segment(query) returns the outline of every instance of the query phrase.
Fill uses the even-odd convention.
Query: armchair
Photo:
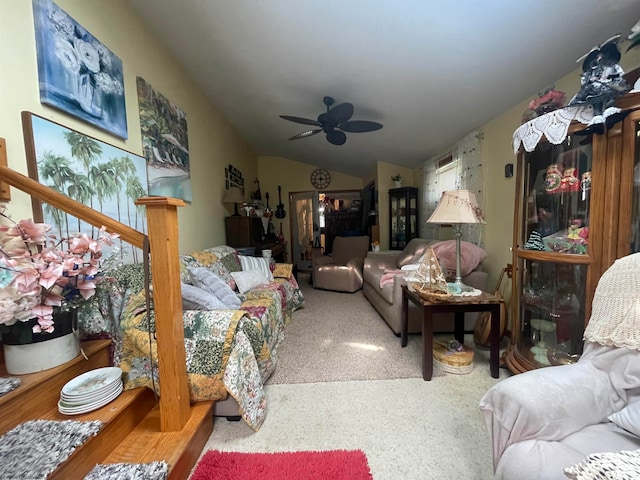
[[[508,378],[491,387],[480,401],[480,407],[492,438],[495,479],[566,479],[564,469],[570,466],[572,470],[583,468],[586,455],[598,453],[640,449],[640,403],[640,261],[640,254],[633,254],[618,260],[603,274],[597,286],[592,305],[592,315],[584,333],[584,350],[577,363],[570,365],[546,367]],[[603,471],[597,459],[589,458],[589,472]],[[611,476],[581,476],[572,478],[624,478]],[[612,465],[609,457],[608,469]]]
[[[362,288],[363,282],[362,272],[365,257],[369,247],[369,236],[356,236],[352,237],[335,237],[331,255],[314,258],[313,265],[312,279],[314,288],[354,293]]]

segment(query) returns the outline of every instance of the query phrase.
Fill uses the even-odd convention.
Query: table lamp
[[[453,226],[456,243],[456,275],[454,284],[454,290],[462,292],[473,290],[473,288],[466,285],[462,282],[460,265],[461,249],[462,224],[486,224],[485,220],[476,200],[475,194],[465,190],[444,191],[441,198],[435,210],[427,222],[431,223],[450,224]]]
[[[226,190],[223,199],[223,203],[234,203],[234,212],[233,216],[242,216],[238,212],[238,203],[244,203],[244,200],[242,190],[238,187],[233,186]]]

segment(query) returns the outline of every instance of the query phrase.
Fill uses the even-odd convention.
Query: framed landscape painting
[[[190,175],[190,161],[187,130],[187,122],[185,112],[156,90],[141,77],[136,77],[143,150],[148,166],[149,191],[150,195],[178,198],[188,202],[192,202],[192,193]]]
[[[143,233],[147,231],[146,211],[144,206],[136,206],[134,202],[139,198],[147,196],[147,185],[146,162],[144,157],[128,152],[29,112],[21,112],[29,176],[40,183],[61,193]],[[52,226],[52,232],[59,237],[68,237],[77,232],[85,233],[96,239],[97,228],[33,198],[33,216],[35,222],[44,222]],[[136,263],[142,259],[140,250],[120,240],[118,254],[123,263]]]
[[[125,102],[122,61],[98,40],[51,0],[33,0],[34,23],[35,31],[40,97],[42,103],[54,107],[123,139],[128,138]]]

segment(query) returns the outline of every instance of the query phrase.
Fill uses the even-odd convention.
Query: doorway
[[[309,191],[292,193],[290,197],[291,227],[292,262],[297,264],[298,271],[311,271],[314,257],[331,253],[334,236],[364,235],[371,235],[370,223],[372,218],[369,214],[371,210],[373,197],[368,186],[365,190],[319,191]]]
[[[291,198],[290,211],[292,212],[291,223],[291,239],[293,263],[297,264],[298,271],[312,271],[313,247],[320,248],[320,229],[319,196],[317,191],[304,192],[292,193]]]

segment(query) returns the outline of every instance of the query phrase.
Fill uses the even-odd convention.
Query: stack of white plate
[[[115,399],[123,391],[122,374],[122,370],[117,367],[105,367],[86,372],[68,382],[62,389],[58,406],[60,413],[67,415],[74,415],[86,413],[97,409],[107,404]]]

